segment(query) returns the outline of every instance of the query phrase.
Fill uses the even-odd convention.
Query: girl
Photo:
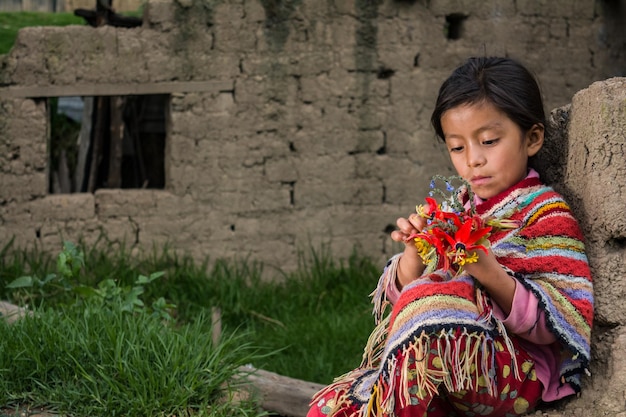
[[[361,366],[338,379],[315,396],[308,416],[410,416],[414,417],[473,416],[518,416],[533,410],[540,401],[552,401],[580,392],[581,373],[586,372],[590,356],[590,335],[593,316],[593,289],[581,232],[569,208],[560,195],[543,184],[528,162],[543,147],[545,118],[540,91],[534,77],[522,65],[510,59],[481,57],[470,59],[454,71],[441,87],[431,121],[438,136],[444,142],[456,171],[470,186],[457,196],[466,207],[473,206],[481,219],[510,227],[493,229],[488,237],[490,247],[473,263],[467,263],[459,270],[427,268],[412,238],[427,226],[429,220],[416,214],[397,220],[398,229],[390,233],[393,240],[405,243],[405,250],[389,261],[373,294],[377,324],[366,347]],[[393,304],[391,314],[385,316],[385,306]]]

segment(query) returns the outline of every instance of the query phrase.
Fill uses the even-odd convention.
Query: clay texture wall
[[[116,12],[120,12],[135,11],[139,10],[144,2],[143,0],[113,0],[112,4],[113,8]],[[95,0],[64,0],[64,10],[71,12],[72,11],[79,8],[88,9],[95,9]]]
[[[0,78],[0,245],[15,237],[16,246],[35,245],[57,252],[63,239],[94,241],[103,231],[110,238],[140,249],[165,244],[199,258],[250,257],[287,270],[297,266],[297,252],[326,243],[337,257],[347,256],[356,245],[365,253],[383,260],[396,251],[387,235],[398,216],[408,214],[424,198],[431,175],[452,173],[442,146],[436,142],[428,121],[439,83],[467,56],[479,54],[504,54],[520,59],[536,72],[542,83],[548,109],[568,104],[574,93],[592,82],[620,74],[624,67],[624,39],[614,1],[502,1],[296,0],[279,2],[262,0],[150,0],[145,7],[144,26],[132,30],[103,27],[31,28],[22,30],[11,53],[1,58]],[[168,94],[168,133],[165,159],[166,185],[163,190],[100,189],[93,193],[49,195],[48,189],[48,121],[45,97],[71,95],[146,94]]]
[[[96,0],[5,0],[0,3],[0,12],[14,12],[18,11],[37,12],[72,12],[76,9],[80,8],[87,9],[96,9]],[[113,0],[113,7],[116,12],[120,12],[137,11],[143,4],[143,0]]]

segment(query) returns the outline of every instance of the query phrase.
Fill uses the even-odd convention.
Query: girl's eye
[[[449,150],[450,153],[459,152],[463,150],[463,148],[462,146],[459,146],[455,147],[450,147]]]
[[[495,138],[497,139],[492,139],[483,141],[482,144],[485,145],[492,145],[498,142],[499,139]]]

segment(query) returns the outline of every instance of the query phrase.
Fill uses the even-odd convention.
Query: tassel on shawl
[[[379,324],[383,318],[387,307],[391,305],[386,296],[386,291],[390,286],[395,285],[395,281],[397,276],[397,270],[402,252],[393,256],[387,263],[384,271],[380,278],[376,287],[370,295],[372,299],[373,309],[373,314],[375,319],[375,323]]]
[[[497,332],[502,336],[508,351],[513,359],[512,362],[514,375],[516,379],[521,381],[521,377],[519,371],[519,367],[515,358],[515,349],[511,340],[509,337],[505,327],[502,322],[493,316],[493,310],[488,299],[480,288],[476,288],[476,303],[482,320],[486,322],[491,322],[495,324]]]
[[[419,400],[425,400],[439,393],[439,388],[442,383],[448,392],[457,392],[463,390],[474,390],[485,387],[491,395],[495,395],[496,389],[495,382],[488,371],[495,367],[495,345],[488,335],[477,333],[471,333],[464,329],[457,331],[442,331],[434,335],[424,332],[400,352],[386,361],[382,372],[373,389],[370,404],[366,405],[368,410],[378,410],[376,416],[393,415],[394,407],[404,408],[411,405],[411,393]],[[395,404],[394,392],[398,394],[399,404]],[[415,387],[410,391],[410,387]]]
[[[495,366],[496,344],[489,334],[478,332],[469,332],[466,328],[454,330],[442,330],[433,335],[424,331],[394,355],[389,355],[379,369],[367,397],[362,398],[353,390],[355,385],[360,385],[360,379],[369,375],[365,369],[356,370],[336,379],[334,383],[318,393],[315,398],[314,403],[334,391],[336,396],[327,403],[330,407],[329,417],[340,411],[345,412],[352,408],[353,417],[383,417],[393,415],[396,408],[404,408],[411,405],[413,401],[429,401],[432,396],[438,395],[441,385],[449,392],[458,392],[462,390],[472,390],[485,389],[493,396],[497,390],[491,371]],[[515,351],[507,344],[507,348],[513,357]],[[515,375],[519,379],[519,373],[515,364]]]

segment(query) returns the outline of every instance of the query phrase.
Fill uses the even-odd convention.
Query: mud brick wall
[[[596,81],[621,74],[624,68],[624,34],[619,2],[597,1],[382,1],[152,0],[146,3],[143,27],[132,29],[80,27],[22,29],[13,50],[0,60],[0,244],[14,237],[16,245],[58,250],[62,239],[93,241],[102,233],[139,250],[168,242],[172,248],[200,258],[249,257],[286,270],[297,266],[298,253],[325,243],[336,257],[348,256],[356,244],[361,251],[382,261],[396,251],[387,235],[398,216],[409,214],[425,195],[431,175],[453,173],[443,148],[435,139],[428,121],[438,87],[452,69],[470,55],[509,55],[522,61],[536,72],[545,93],[547,109],[566,105],[577,91]],[[98,189],[94,194],[49,194],[47,96],[168,93],[168,133],[165,158],[166,184],[163,190]]]

